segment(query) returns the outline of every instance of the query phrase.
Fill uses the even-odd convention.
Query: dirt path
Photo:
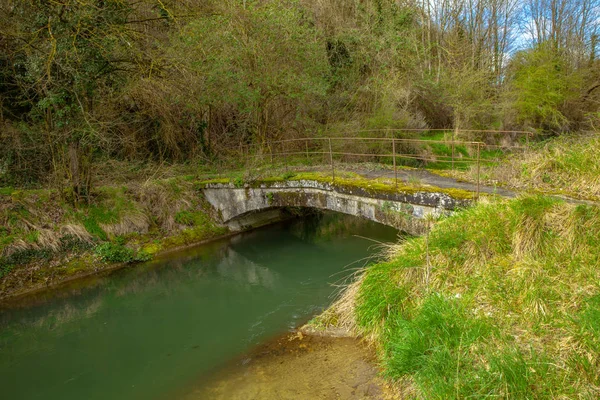
[[[411,182],[438,187],[446,189],[460,189],[473,192],[477,192],[477,185],[472,183],[465,182],[461,182],[456,179],[435,174],[427,170],[408,170],[402,169],[398,171],[398,179],[406,184],[411,184]],[[377,170],[373,171],[361,170],[354,170],[352,171],[369,178],[379,178],[383,177],[393,179],[395,178],[394,171],[386,170]],[[486,186],[481,185],[479,189],[481,193],[493,194],[505,197],[516,197],[517,193],[503,188]]]
[[[436,174],[427,170],[421,169],[408,169],[400,168],[397,172],[399,182],[409,186],[427,185],[447,189],[459,189],[476,193],[477,191],[477,185],[473,183],[460,181],[456,179]],[[346,164],[342,165],[336,165],[336,173],[351,172],[367,178],[375,179],[380,178],[395,179],[395,174],[393,170],[381,167],[379,168],[371,168],[358,164]],[[488,194],[511,198],[516,197],[519,193],[500,187],[495,187],[480,185],[480,192]],[[296,171],[301,172],[319,172],[327,174],[332,172],[329,166],[316,166],[309,168],[301,168]]]

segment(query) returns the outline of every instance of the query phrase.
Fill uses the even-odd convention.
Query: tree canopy
[[[262,144],[269,139],[297,137],[325,130],[334,135],[362,128],[516,129],[558,134],[596,128],[599,116],[600,70],[597,58],[599,11],[598,0],[475,0],[419,1],[273,0],[179,1],[163,0],[7,0],[0,7],[4,17],[0,23],[0,122],[1,126],[0,183],[48,182],[73,189],[74,197],[85,196],[89,188],[93,163],[107,159],[211,162],[226,155],[226,150],[241,144]]]

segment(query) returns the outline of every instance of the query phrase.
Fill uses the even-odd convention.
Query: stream
[[[41,294],[0,309],[0,384],[3,399],[79,400],[84,399],[184,399],[203,389],[213,377],[248,362],[256,348],[279,339],[307,321],[331,304],[340,288],[355,271],[376,260],[381,244],[397,241],[398,232],[394,229],[354,217],[326,212],[296,219],[175,253],[147,263]]]

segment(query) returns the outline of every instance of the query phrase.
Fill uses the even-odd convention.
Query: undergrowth
[[[138,252],[121,244],[108,242],[97,246],[94,250],[95,252],[103,261],[113,263],[127,263],[147,261],[153,257],[143,250]]]
[[[573,206],[551,198],[538,196],[481,204],[440,221],[427,236],[410,239],[389,248],[389,261],[370,267],[359,281],[359,285],[337,303],[353,314],[356,330],[377,342],[385,375],[398,382],[407,397],[434,399],[465,398],[597,398],[600,394],[600,299],[600,208],[586,205]]]
[[[73,236],[68,235],[60,238],[59,246],[56,249],[35,247],[20,249],[0,258],[0,279],[11,272],[14,268],[36,261],[41,261],[48,262],[59,255],[71,252],[81,252],[92,249],[92,245],[88,242],[82,241]]]
[[[0,296],[25,287],[51,283],[71,274],[98,270],[111,263],[134,263],[148,260],[159,251],[191,244],[224,234],[227,230],[216,225],[209,214],[210,210],[202,196],[196,189],[193,180],[186,177],[98,188],[93,195],[90,203],[77,206],[64,202],[56,191],[48,190],[12,191],[7,195],[0,196]]]

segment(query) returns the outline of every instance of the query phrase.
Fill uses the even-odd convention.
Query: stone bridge
[[[348,184],[336,184],[311,180],[291,180],[287,181],[247,184],[240,188],[231,183],[207,183],[202,190],[207,200],[218,212],[222,222],[234,231],[260,226],[282,219],[287,209],[294,208],[308,208],[333,211],[365,218],[377,222],[414,234],[421,234],[424,229],[424,217],[429,214],[440,214],[450,212],[458,207],[464,207],[472,202],[464,197],[452,196],[442,189],[433,188],[409,190],[361,187]]]

